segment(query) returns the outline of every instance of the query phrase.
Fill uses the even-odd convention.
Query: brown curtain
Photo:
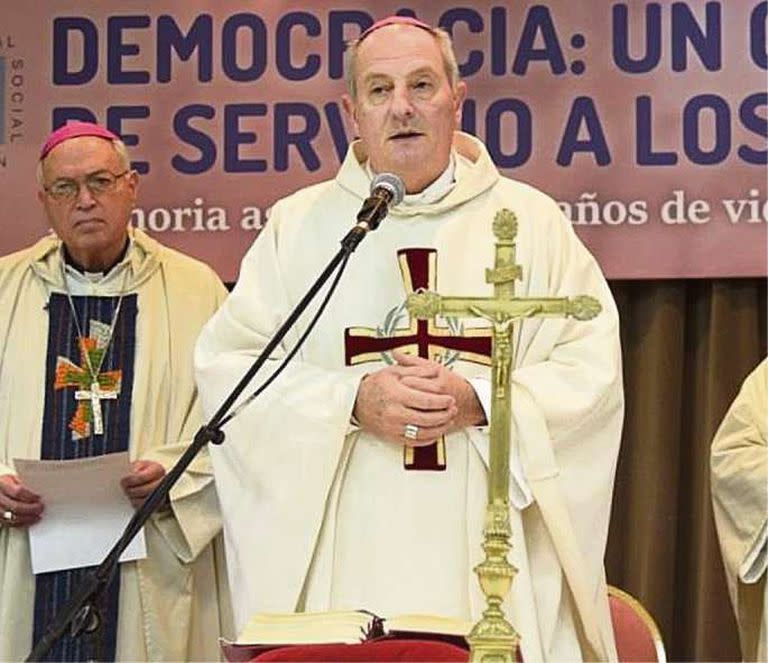
[[[728,595],[712,514],[709,478],[709,450],[712,437],[743,380],[766,354],[766,281],[762,279],[617,282],[611,284],[621,317],[626,403],[625,424],[616,482],[606,562],[609,582],[635,595],[654,616],[661,629],[669,660],[738,660],[740,656],[737,631]]]

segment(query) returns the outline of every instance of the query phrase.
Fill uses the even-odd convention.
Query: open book
[[[251,617],[234,643],[221,641],[226,658],[231,661],[248,660],[244,657],[264,650],[282,646],[323,644],[330,643],[353,644],[385,637],[404,639],[417,639],[439,640],[467,648],[466,638],[472,627],[472,622],[438,616],[414,614],[384,618],[363,610],[304,613],[260,613]]]

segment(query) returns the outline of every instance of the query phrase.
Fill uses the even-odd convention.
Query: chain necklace
[[[127,285],[129,269],[125,269],[117,303],[102,350],[95,371],[92,363],[89,350],[86,344],[86,338],[83,333],[68,283],[64,260],[62,258],[61,269],[64,289],[74,321],[79,344],[90,377],[90,389],[80,389],[75,392],[75,400],[80,401],[90,401],[93,423],[93,433],[99,435],[104,433],[101,400],[116,400],[118,396],[118,390],[102,389],[98,379],[110,345],[113,337]]]

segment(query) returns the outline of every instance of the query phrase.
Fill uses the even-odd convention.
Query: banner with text
[[[36,164],[39,145],[49,131],[71,119],[96,119],[123,136],[141,178],[139,207],[134,211],[133,222],[167,244],[211,263],[224,280],[236,280],[240,260],[268,218],[273,202],[303,186],[333,177],[353,136],[342,109],[344,45],[377,19],[392,13],[412,14],[451,32],[468,95],[463,110],[463,129],[481,137],[504,175],[531,183],[554,197],[611,279],[766,275],[768,124],[768,95],[766,91],[768,2],[762,0],[670,2],[570,0],[442,3],[414,0],[406,6],[385,0],[343,3],[318,0],[299,10],[290,2],[246,3],[229,0],[135,0],[128,4],[57,0],[43,3],[4,3],[0,12],[0,255],[23,247],[47,232],[47,222],[37,201]]]

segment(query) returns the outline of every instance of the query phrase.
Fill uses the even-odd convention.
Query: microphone
[[[357,215],[358,224],[366,224],[369,230],[375,230],[388,212],[389,206],[395,206],[403,200],[405,193],[405,187],[400,177],[392,173],[380,173],[371,181],[370,196],[366,199]]]
[[[390,206],[395,206],[401,202],[405,195],[405,186],[400,177],[392,173],[380,173],[372,180],[369,197],[365,199],[357,215],[357,223],[342,241],[342,244],[348,252],[354,251],[365,235],[372,230],[376,230],[388,212]]]

